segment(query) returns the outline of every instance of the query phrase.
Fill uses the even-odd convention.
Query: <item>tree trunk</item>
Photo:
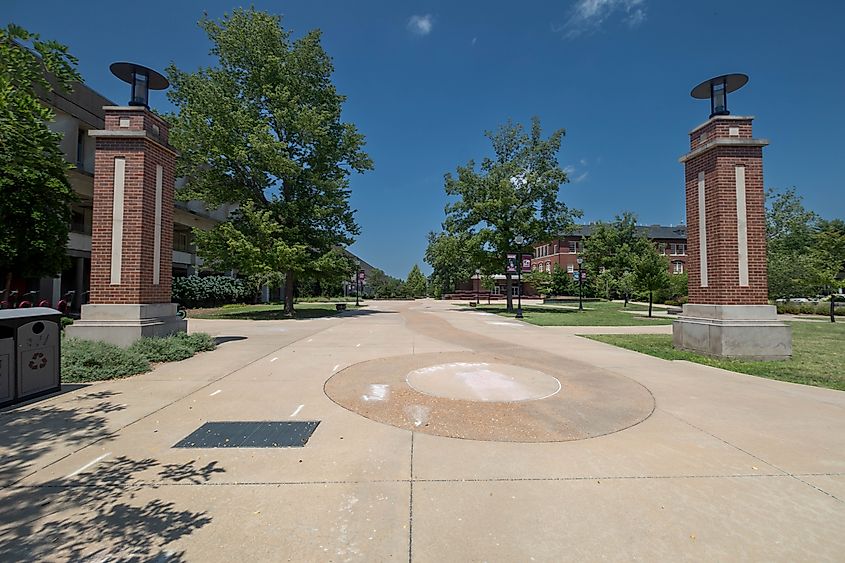
[[[12,275],[11,271],[6,274],[4,288],[3,296],[3,300],[9,300],[10,293],[11,289]]]
[[[284,314],[288,316],[294,316],[295,313],[293,304],[294,298],[294,294],[295,278],[293,272],[289,271],[285,276],[284,308]]]
[[[830,311],[829,309],[830,316],[830,320],[831,322],[835,322],[835,296],[831,293],[830,300]]]
[[[652,304],[653,298],[652,300],[653,293],[651,290],[649,293],[649,307],[648,316],[651,317],[652,317]]]
[[[506,308],[507,312],[513,312],[512,286],[512,273],[506,273]]]

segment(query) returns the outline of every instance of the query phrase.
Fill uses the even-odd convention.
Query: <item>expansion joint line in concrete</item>
[[[410,453],[410,469],[409,492],[409,523],[408,527],[409,543],[409,548],[408,553],[409,563],[411,563],[413,559],[413,497],[415,476],[414,473],[414,440],[415,434],[412,430],[411,434]]]
[[[10,488],[25,479],[89,447],[115,436],[123,430],[140,422],[183,400],[248,367],[280,351],[305,339],[333,328],[333,324],[315,332],[303,336],[269,352],[208,382],[200,387],[167,403],[160,407],[144,415],[91,442],[80,447],[38,469],[24,475],[7,485],[0,486],[0,490]]]
[[[782,479],[794,477],[845,477],[845,472],[819,473],[802,473],[790,474],[780,473],[676,475],[581,476],[561,477],[491,478],[435,479],[418,478],[408,479],[338,480],[292,481],[240,481],[218,482],[187,482],[131,480],[122,483],[102,482],[49,483],[26,485],[11,485],[6,488],[11,490],[38,489],[83,489],[90,488],[116,490],[136,490],[148,487],[156,488],[167,487],[229,487],[343,485],[411,484],[417,483],[428,484],[469,484],[537,482],[627,481],[648,480],[671,480],[773,478]]]
[[[667,411],[662,411],[670,416],[683,423],[723,443],[728,446],[737,450],[781,472],[786,476],[790,477],[841,503],[845,503],[843,500],[832,494],[805,480],[799,477],[805,475],[809,476],[814,474],[804,474],[792,473],[726,440],[725,439],[691,423],[676,415]]]

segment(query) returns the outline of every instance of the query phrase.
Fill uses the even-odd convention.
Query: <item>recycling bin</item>
[[[16,373],[15,368],[15,357],[14,334],[12,329],[6,329],[0,326],[0,407],[7,405],[13,402],[14,398]]]
[[[60,312],[50,308],[37,307],[33,308],[0,310],[0,396],[4,389],[12,388],[11,397],[4,402],[19,402],[42,394],[58,391],[60,387]],[[11,359],[3,361],[4,355],[10,344],[12,348]],[[3,376],[7,371],[10,381],[5,388]]]

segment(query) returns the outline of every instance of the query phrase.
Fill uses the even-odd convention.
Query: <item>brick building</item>
[[[546,243],[535,245],[532,263],[532,270],[552,272],[556,266],[572,273],[578,269],[577,258],[582,253],[585,239],[589,237],[593,228],[592,224],[577,227],[573,232],[557,237]],[[687,234],[685,226],[668,226],[653,225],[637,227],[638,232],[652,241],[661,253],[668,257],[670,264],[670,273],[679,274],[686,271],[687,254],[686,250]]]

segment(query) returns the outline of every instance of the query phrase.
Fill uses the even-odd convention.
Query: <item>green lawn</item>
[[[790,360],[769,362],[736,360],[713,358],[689,352],[674,350],[671,335],[590,335],[585,337],[668,360],[686,360],[737,372],[779,380],[841,390],[845,390],[845,323],[793,322],[793,356]]]
[[[283,315],[283,304],[241,305],[226,305],[222,307],[210,309],[197,309],[189,311],[189,318],[210,319],[270,320],[279,320],[290,318]],[[296,319],[307,319],[332,316],[338,314],[335,303],[298,303],[294,305]],[[347,304],[347,311],[356,309],[355,304]]]
[[[662,318],[650,318],[625,312],[624,304],[609,302],[588,302],[583,304],[585,309],[582,313],[577,310],[577,301],[572,308],[568,308],[557,306],[544,306],[532,305],[523,307],[524,321],[539,326],[633,326],[664,325],[671,324],[672,319]],[[504,302],[490,305],[481,305],[476,309],[508,317],[514,318],[515,314],[506,312]],[[633,311],[647,311],[647,307],[629,304],[626,310]]]

